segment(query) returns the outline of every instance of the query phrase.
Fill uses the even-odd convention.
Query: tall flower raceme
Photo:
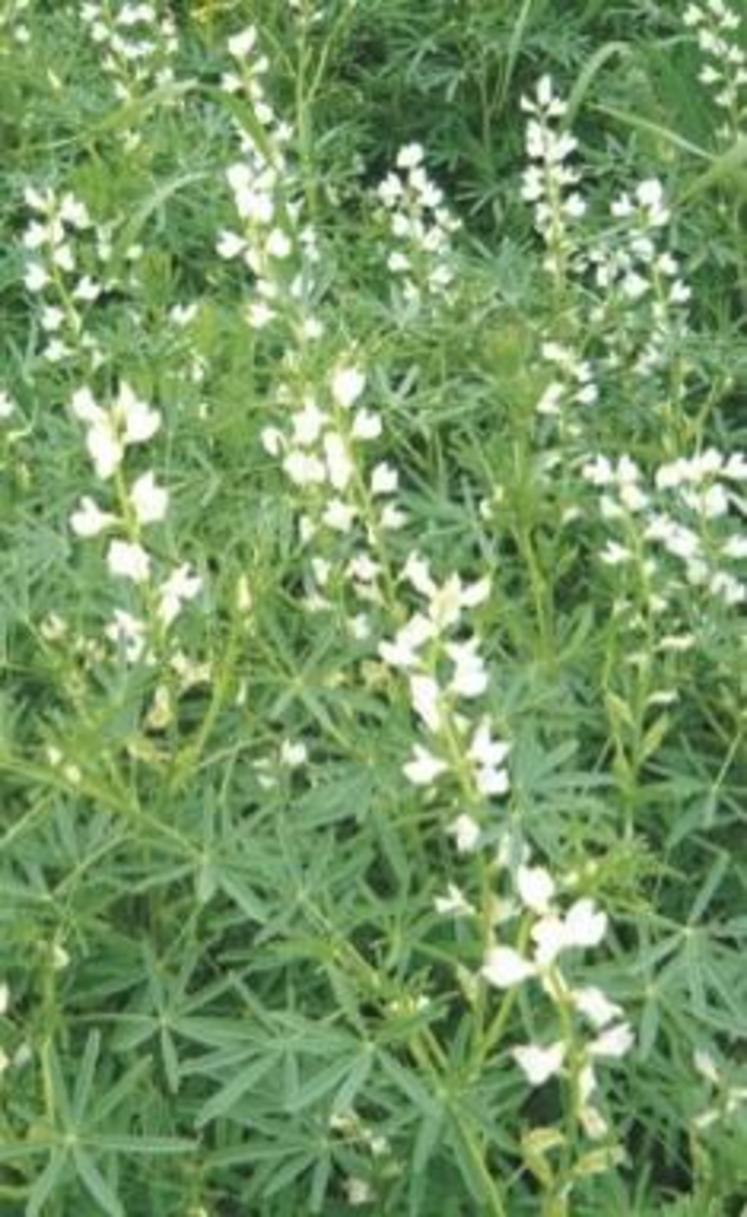
[[[560,306],[572,277],[583,273],[586,263],[576,225],[586,212],[587,205],[578,188],[582,172],[573,162],[578,140],[563,126],[568,104],[557,95],[551,77],[545,76],[538,81],[533,96],[522,96],[521,107],[529,115],[526,131],[526,150],[529,163],[523,175],[521,195],[533,207],[535,227],[543,241],[546,251],[543,265],[554,286]],[[599,395],[598,373],[594,363],[582,348],[586,337],[573,314],[565,310],[557,337],[550,337],[540,345],[540,356],[547,369],[547,383],[537,402],[537,414],[555,422],[562,438],[581,435],[583,409],[597,403]]]
[[[620,194],[610,205],[612,225],[590,249],[588,257],[597,298],[589,313],[590,327],[604,350],[599,360],[608,382],[610,394],[615,392],[615,377],[634,371],[651,394],[667,400],[670,411],[676,403],[671,400],[673,386],[665,382],[670,369],[680,367],[682,343],[688,332],[688,304],[692,292],[683,278],[680,263],[670,247],[669,232],[671,211],[663,185],[656,177],[641,181],[633,191]],[[675,378],[675,391],[681,399],[686,381],[679,373]]]
[[[362,639],[370,634],[370,609],[385,605],[388,562],[385,551],[385,535],[404,527],[407,517],[395,499],[400,485],[397,469],[388,461],[366,455],[383,433],[380,413],[362,403],[367,381],[364,371],[353,362],[340,361],[332,370],[321,392],[310,389],[294,394],[287,385],[281,395],[287,421],[283,427],[269,426],[262,432],[262,442],[267,452],[281,460],[283,472],[293,486],[299,513],[299,536],[309,555],[307,606],[313,610],[329,609],[342,598],[349,608],[347,625],[354,636]],[[354,595],[353,605],[347,600],[348,589]]]
[[[349,607],[348,626],[359,639],[371,631],[367,610],[382,600],[381,536],[404,525],[406,517],[394,500],[399,482],[397,471],[386,460],[370,460],[366,451],[383,433],[380,413],[361,404],[367,376],[354,357],[341,355],[320,376],[318,344],[324,332],[316,307],[315,269],[318,257],[314,230],[304,222],[300,183],[296,179],[289,150],[293,129],[276,117],[264,85],[269,59],[258,50],[256,29],[250,26],[228,40],[236,70],[224,77],[223,87],[249,96],[259,127],[239,132],[244,158],[229,167],[227,176],[241,224],[240,231],[224,230],[218,238],[218,253],[227,260],[241,260],[251,275],[250,298],[245,310],[247,324],[255,331],[280,328],[288,340],[275,397],[279,420],[263,428],[261,439],[267,453],[278,460],[293,490],[301,542],[308,554],[306,605],[314,610],[328,609],[333,603],[332,591],[351,589],[358,604]]]
[[[578,145],[575,137],[563,127],[562,121],[567,113],[567,103],[556,94],[551,77],[546,75],[538,81],[534,95],[521,97],[521,107],[529,116],[526,131],[526,149],[529,165],[524,172],[521,191],[523,199],[533,205],[535,226],[546,246],[544,265],[558,287],[562,287],[570,264],[578,257],[578,248],[574,233],[574,224],[586,212],[586,202],[577,187],[581,177],[580,170],[571,162]]]
[[[522,196],[534,206],[535,225],[546,246],[545,268],[556,288],[563,290],[558,302],[563,305],[554,336],[548,336],[539,349],[548,373],[547,383],[537,402],[537,414],[555,421],[562,440],[584,439],[591,413],[604,394],[616,400],[627,376],[634,372],[651,397],[656,396],[657,418],[664,406],[672,414],[685,392],[681,354],[682,340],[688,331],[687,305],[691,295],[668,237],[671,211],[662,182],[653,177],[643,180],[631,191],[622,192],[610,203],[611,226],[593,239],[578,225],[588,206],[577,188],[582,173],[571,161],[578,148],[576,138],[562,126],[568,107],[557,95],[549,76],[541,78],[532,97],[523,97],[521,105],[529,114],[526,143],[529,165],[524,174]]]
[[[161,13],[154,3],[128,0],[85,0],[80,9],[80,16],[101,56],[101,66],[111,79],[115,94],[119,101],[126,103],[153,88],[170,84],[174,80],[173,58],[178,49],[178,40],[175,22],[171,15]],[[134,131],[127,131],[127,140],[130,147],[136,146],[142,137]]]
[[[699,74],[699,80],[711,90],[715,105],[722,111],[724,120],[717,130],[722,140],[736,140],[743,132],[747,109],[747,54],[740,43],[741,18],[736,8],[720,0],[702,0],[701,3],[687,4],[682,19],[685,26],[694,32],[704,61]]]
[[[402,772],[413,785],[435,793],[436,787],[451,786],[448,805],[457,811],[447,826],[460,852],[473,852],[480,840],[482,823],[492,799],[505,795],[510,784],[505,764],[511,746],[494,735],[489,715],[467,713],[468,709],[488,688],[488,672],[480,651],[479,637],[474,633],[464,636],[464,612],[485,602],[491,591],[487,577],[465,585],[457,573],[438,585],[431,573],[429,563],[417,554],[410,554],[400,577],[420,596],[421,605],[392,637],[379,643],[379,658],[406,677],[413,711],[425,738],[415,743]]]
[[[107,535],[106,563],[113,580],[130,582],[140,591],[141,611],[135,614],[128,609],[116,609],[104,633],[128,662],[154,661],[154,647],[160,647],[185,606],[199,594],[203,581],[188,563],[174,565],[167,574],[155,575],[160,564],[146,545],[146,535],[150,528],[166,519],[170,495],[150,468],[136,476],[126,475],[129,450],[144,448],[161,428],[161,413],[140,398],[127,382],[121,382],[114,400],[106,407],[98,404],[89,388],[80,388],[72,397],[71,412],[86,429],[86,448],[101,489],[98,495],[84,495],[70,518],[71,529],[78,538],[87,539]]]
[[[50,363],[61,363],[79,359],[83,353],[91,367],[95,368],[102,359],[102,353],[95,338],[86,325],[90,310],[110,283],[109,265],[112,251],[110,226],[94,224],[85,204],[71,192],[58,193],[50,187],[40,188],[30,185],[25,188],[24,198],[31,215],[22,237],[22,243],[26,259],[23,281],[27,291],[38,301],[39,326],[43,336],[42,357]]]
[[[743,575],[747,561],[747,534],[744,527],[745,499],[740,489],[747,479],[747,460],[741,452],[726,456],[712,447],[690,458],[683,457],[659,465],[649,480],[628,456],[613,462],[600,455],[587,462],[582,471],[584,478],[600,492],[600,514],[616,534],[599,554],[606,566],[639,567],[652,585],[657,585],[655,605],[660,613],[671,613],[674,603],[692,604],[692,594],[699,590],[730,607],[747,601],[747,587]]]
[[[528,847],[505,836],[492,867],[495,884],[494,939],[484,958],[481,975],[489,987],[506,995],[528,986],[536,993],[531,1003],[535,1028],[546,1022],[541,1038],[510,1047],[510,1055],[532,1088],[543,1086],[555,1077],[564,1078],[569,1090],[570,1110],[588,1138],[598,1140],[609,1136],[611,1129],[601,1107],[596,1069],[599,1064],[622,1058],[633,1047],[634,1035],[621,1007],[597,985],[588,985],[583,978],[585,953],[600,948],[609,932],[608,916],[591,899],[583,895],[566,904],[557,881],[545,867],[534,864]],[[500,1027],[503,1015],[499,1008],[496,1022]],[[544,1018],[541,1013],[543,1002],[547,1004]],[[489,1030],[488,1043],[494,1038]]]
[[[412,143],[401,147],[396,158],[396,168],[388,173],[377,189],[377,195],[388,230],[388,238],[392,247],[387,257],[387,267],[398,285],[406,302],[417,304],[426,298],[448,296],[455,277],[451,247],[451,237],[462,225],[445,204],[443,191],[429,178],[424,164],[425,154],[421,144]]]
[[[241,260],[252,276],[251,298],[244,313],[251,329],[261,330],[280,317],[290,322],[295,337],[302,344],[320,337],[322,326],[313,309],[314,286],[313,268],[319,257],[313,229],[302,221],[301,189],[296,180],[287,148],[293,134],[292,126],[278,119],[265,91],[264,78],[270,62],[258,49],[256,28],[251,26],[230,38],[227,46],[236,67],[222,78],[224,90],[245,95],[251,103],[256,126],[238,128],[243,158],[230,166],[226,175],[240,223],[239,230],[225,229],[218,235],[217,252],[224,260]]]

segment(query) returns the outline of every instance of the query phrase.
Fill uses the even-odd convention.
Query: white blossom
[[[416,743],[413,746],[413,756],[403,767],[403,771],[410,782],[419,786],[430,786],[447,768],[446,763],[435,756],[420,744]]]
[[[462,813],[449,825],[446,831],[454,837],[457,851],[462,854],[474,852],[478,845],[481,835],[480,825],[469,815]]]
[[[169,496],[168,491],[157,484],[154,474],[151,470],[138,477],[131,487],[129,496],[137,518],[138,522],[143,525],[163,520],[167,511]]]
[[[559,1073],[562,1067],[566,1052],[566,1046],[561,1040],[547,1047],[532,1045],[520,1046],[513,1049],[511,1054],[532,1086],[540,1086]]]
[[[94,500],[89,496],[82,496],[77,510],[71,514],[70,523],[73,532],[78,536],[85,538],[94,537],[116,522],[116,516],[111,513],[102,511]]]
[[[139,543],[114,540],[110,544],[107,556],[107,562],[112,575],[129,579],[136,583],[141,583],[147,581],[150,575],[150,557]]]
[[[491,949],[487,954],[481,973],[490,984],[501,989],[507,989],[519,984],[535,975],[536,971],[535,965],[519,954],[514,948],[499,946]]]

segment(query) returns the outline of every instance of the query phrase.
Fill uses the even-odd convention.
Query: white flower
[[[356,508],[337,498],[329,502],[322,515],[322,521],[328,527],[334,530],[345,533],[350,531],[357,514]]]
[[[442,915],[461,916],[466,916],[474,913],[474,908],[466,899],[461,891],[456,885],[449,883],[446,897],[435,897],[434,904],[436,912]]]
[[[455,670],[449,687],[460,696],[468,698],[478,697],[484,692],[488,684],[488,674],[482,659],[477,652],[478,643],[476,638],[464,643],[452,643],[447,645],[447,653],[455,665]]]
[[[396,492],[398,485],[398,474],[396,470],[386,462],[381,462],[375,466],[372,472],[370,487],[372,495],[385,495]]]
[[[475,780],[478,791],[485,797],[500,796],[506,794],[510,788],[509,778],[505,770],[500,770],[489,767],[476,769]]]
[[[609,1130],[608,1122],[604,1118],[595,1106],[588,1104],[581,1106],[578,1113],[580,1121],[587,1136],[592,1140],[599,1140],[606,1136]]]
[[[355,367],[342,365],[338,367],[333,373],[330,386],[333,399],[340,406],[345,409],[349,409],[361,395],[365,387],[366,380],[365,374]]]
[[[269,235],[266,244],[266,251],[272,256],[279,259],[283,259],[289,256],[292,250],[292,244],[286,233],[278,228],[274,228]]]
[[[576,1008],[597,1028],[602,1028],[623,1014],[621,1007],[608,999],[604,993],[597,987],[592,986],[572,992],[572,997]]]
[[[198,310],[198,305],[196,301],[185,305],[177,303],[169,310],[169,319],[174,322],[177,326],[182,327],[186,326],[196,317]]]
[[[502,989],[507,989],[519,984],[535,975],[536,971],[535,965],[520,955],[517,951],[510,947],[495,947],[488,952],[481,973],[486,980],[495,987]]]
[[[305,764],[308,759],[308,749],[303,741],[292,741],[287,739],[282,742],[280,750],[280,759],[283,764],[292,769],[297,768]]]
[[[0,983],[0,1017],[4,1017],[7,1013],[9,1007],[10,997],[10,992],[8,984],[4,981]]]
[[[506,771],[500,768],[510,750],[510,745],[500,741],[492,740],[489,719],[485,716],[476,728],[468,753],[469,758],[476,763],[475,781],[480,792],[487,797],[506,793],[509,788],[509,780]]]
[[[15,411],[16,407],[14,402],[6,392],[0,389],[0,419],[4,420],[10,417]]]
[[[592,1056],[619,1058],[627,1054],[634,1043],[634,1035],[632,1029],[628,1023],[623,1022],[602,1032],[589,1046],[589,1051]]]
[[[356,1207],[368,1204],[373,1200],[373,1193],[370,1185],[366,1180],[356,1177],[349,1177],[344,1184],[344,1189],[346,1193],[347,1200],[351,1207]]]
[[[410,782],[419,786],[430,786],[447,768],[446,763],[433,755],[424,747],[416,743],[413,747],[413,755],[410,761],[403,766],[403,771]]]
[[[329,479],[333,487],[338,490],[344,490],[350,482],[354,472],[354,467],[343,438],[338,432],[329,431],[324,434],[323,443]]]
[[[285,440],[282,432],[276,427],[264,427],[260,434],[260,441],[265,451],[272,457],[278,457],[282,451],[284,446]]]
[[[83,387],[75,391],[71,400],[71,409],[76,418],[83,422],[93,426],[105,418],[105,412],[97,405],[89,388]]]
[[[424,151],[422,146],[418,143],[414,142],[401,147],[397,155],[396,164],[398,168],[408,170],[413,169],[420,165],[424,157]]]
[[[356,414],[354,420],[351,434],[355,439],[370,440],[377,438],[381,435],[382,427],[380,416],[370,411],[361,408]]]
[[[301,485],[319,484],[324,482],[326,475],[324,465],[316,456],[308,454],[301,450],[297,449],[288,452],[283,461],[283,468],[287,475],[294,484]]]
[[[292,418],[293,432],[295,441],[303,446],[315,443],[321,432],[325,417],[312,399],[307,399],[302,409],[294,414]]]
[[[24,277],[24,283],[28,291],[34,293],[42,291],[49,281],[49,274],[41,264],[34,262],[28,264]]]
[[[720,1081],[720,1074],[712,1056],[705,1050],[695,1050],[693,1059],[694,1067],[702,1077],[713,1085],[718,1085]]]
[[[146,524],[160,521],[165,517],[168,505],[169,497],[168,491],[156,483],[153,472],[149,471],[137,478],[130,490],[130,499],[137,518],[140,524]]]
[[[202,578],[196,574],[188,562],[178,566],[159,588],[159,599],[158,614],[165,627],[169,626],[178,615],[184,602],[190,601],[196,597],[202,588]]]
[[[161,422],[160,414],[138,398],[127,382],[121,382],[115,405],[115,415],[122,421],[125,445],[147,442],[159,429]]]
[[[399,530],[407,523],[407,515],[393,503],[387,503],[381,512],[380,519],[380,525],[382,529],[389,530]]]
[[[264,328],[274,319],[275,313],[263,300],[250,302],[245,311],[246,320],[251,328],[259,330]]]
[[[548,912],[555,890],[555,884],[549,872],[541,867],[531,867],[522,864],[517,870],[517,886],[520,898],[525,907],[536,913],[543,914]]]
[[[111,419],[103,414],[102,418],[89,429],[86,436],[86,446],[94,466],[97,476],[104,480],[110,478],[119,467],[124,455],[124,444],[116,432]]]
[[[593,901],[587,898],[582,898],[572,905],[565,918],[565,931],[568,946],[583,948],[596,946],[601,942],[605,935],[608,923],[606,914],[602,911],[598,911]]]
[[[472,817],[464,813],[456,818],[448,827],[446,831],[455,838],[456,849],[460,853],[470,853],[476,849],[481,835],[480,827]]]
[[[107,562],[110,570],[113,575],[130,579],[138,584],[144,582],[150,577],[150,558],[146,551],[137,543],[116,540],[111,542],[107,556]]]
[[[250,26],[242,31],[232,36],[228,39],[227,46],[230,54],[236,58],[240,59],[245,58],[250,54],[256,44],[257,32],[255,26]]]
[[[102,511],[90,496],[84,496],[80,501],[79,508],[71,514],[70,523],[73,532],[78,536],[86,538],[94,537],[116,522],[116,516],[110,513]]]
[[[439,698],[440,690],[437,682],[433,677],[423,674],[415,674],[410,677],[410,689],[413,706],[416,712],[432,732],[438,732],[442,722],[442,716],[439,704]]]
[[[145,646],[146,630],[145,623],[124,610],[116,609],[114,613],[114,618],[104,630],[106,637],[124,650],[126,660],[131,663],[137,662],[142,655]]]
[[[562,1067],[566,1051],[565,1046],[560,1040],[546,1048],[535,1045],[527,1045],[514,1048],[511,1054],[532,1086],[540,1086],[559,1073]]]
[[[381,658],[392,667],[407,669],[413,667],[418,661],[418,652],[421,646],[433,636],[433,624],[421,614],[414,614],[410,621],[398,631],[393,642],[384,641],[379,644],[378,651]]]
[[[216,251],[221,258],[229,260],[242,254],[246,248],[246,241],[241,237],[229,230],[224,230],[219,235],[216,247]]]
[[[88,275],[84,275],[79,281],[73,292],[74,299],[86,302],[94,302],[100,295],[103,287]]]
[[[531,935],[536,947],[535,956],[537,963],[540,967],[546,967],[553,963],[558,954],[568,945],[564,922],[557,914],[551,914],[544,917],[532,926]]]
[[[63,310],[56,306],[48,306],[42,309],[41,316],[41,325],[44,330],[51,333],[57,331],[61,326],[65,318],[65,314]]]

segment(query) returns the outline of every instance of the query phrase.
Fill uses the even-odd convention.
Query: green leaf
[[[25,1211],[25,1217],[39,1217],[48,1198],[52,1195],[53,1191],[61,1180],[67,1163],[68,1156],[62,1149],[53,1150],[43,1171],[36,1180],[29,1195]]]
[[[125,1217],[124,1211],[118,1198],[98,1169],[92,1158],[79,1146],[73,1146],[73,1156],[77,1173],[83,1184],[91,1196],[101,1207],[109,1217]]]

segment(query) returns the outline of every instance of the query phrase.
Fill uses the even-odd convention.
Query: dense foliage
[[[384,1217],[737,1217],[747,1209],[747,634],[747,240],[747,21],[740,0],[175,0],[0,0],[0,275],[3,283],[0,382],[0,611],[3,681],[0,697],[0,1212],[8,1217],[341,1217],[358,1209]]]

